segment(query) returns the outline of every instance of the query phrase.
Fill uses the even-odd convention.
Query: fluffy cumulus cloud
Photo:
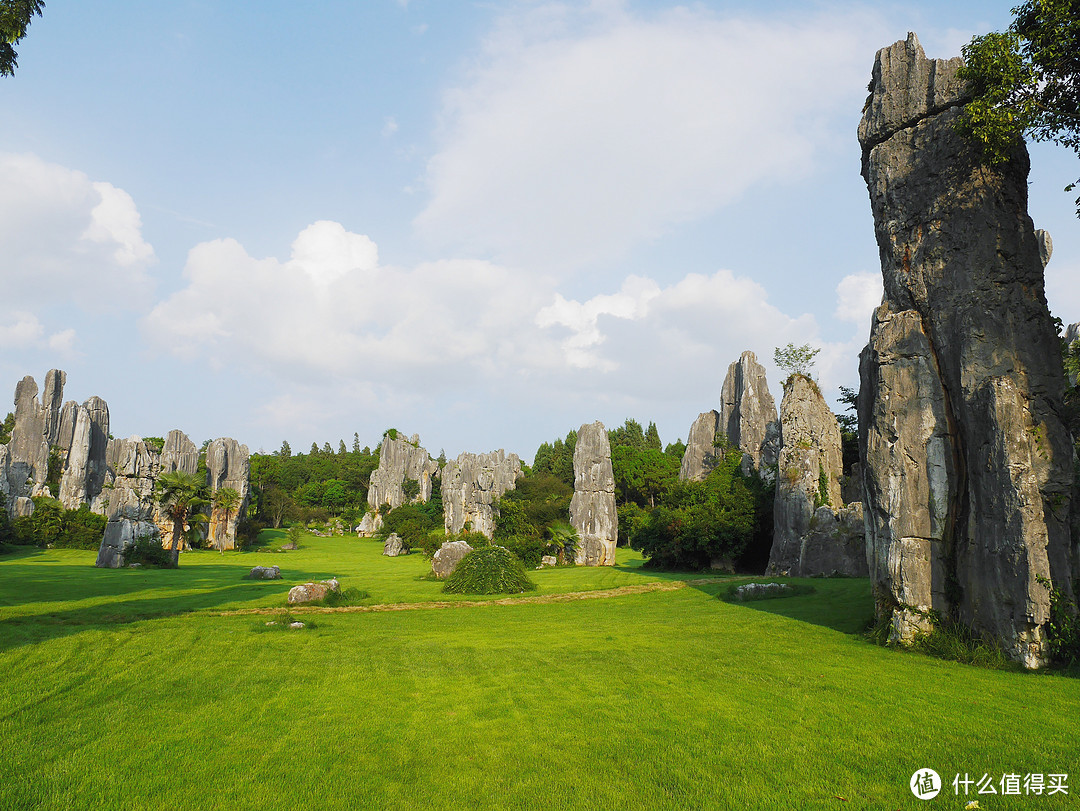
[[[76,333],[67,325],[72,311],[83,314],[143,305],[151,288],[147,270],[154,260],[154,251],[142,238],[140,216],[130,195],[109,183],[92,181],[83,173],[44,161],[33,154],[0,153],[0,246],[5,260],[0,265],[0,348],[42,348],[64,353],[71,351]]]
[[[580,299],[565,294],[558,281],[485,261],[448,259],[407,268],[379,264],[375,243],[332,222],[316,222],[296,236],[289,259],[252,257],[235,239],[201,243],[190,252],[184,271],[186,286],[158,304],[142,321],[143,335],[160,350],[219,369],[267,379],[282,394],[266,399],[257,415],[267,423],[295,426],[342,404],[396,421],[425,407],[447,412],[464,407],[462,419],[483,420],[513,412],[525,402],[532,409],[564,409],[583,403],[593,416],[672,413],[681,422],[689,412],[715,406],[726,366],[747,348],[756,352],[778,384],[779,374],[771,365],[773,347],[808,341],[825,347],[824,356],[842,358],[849,345],[822,343],[817,322],[811,315],[788,315],[772,304],[760,283],[723,269],[710,274],[691,273],[670,284],[631,275],[617,289]],[[838,286],[838,309],[852,313],[871,299],[847,279]],[[830,363],[821,366],[824,383],[853,383]]]
[[[851,123],[841,112],[859,109],[865,92],[867,59],[885,35],[879,18],[856,10],[841,16],[787,12],[778,18],[721,16],[697,6],[675,8],[645,17],[609,0],[583,6],[557,3],[521,4],[490,34],[483,52],[465,78],[445,95],[440,149],[429,161],[426,178],[431,198],[414,222],[418,232],[433,242],[512,262],[528,261],[562,269],[619,256],[640,241],[655,238],[680,223],[698,219],[762,183],[784,184],[809,174],[837,137],[850,138]]]

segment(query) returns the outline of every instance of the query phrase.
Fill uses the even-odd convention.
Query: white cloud
[[[641,241],[655,239],[679,223],[694,220],[738,199],[745,190],[762,183],[784,184],[812,172],[819,154],[834,136],[838,110],[858,110],[865,94],[868,58],[883,39],[878,17],[850,10],[841,16],[791,14],[767,19],[722,17],[699,7],[671,9],[648,18],[632,15],[618,2],[596,2],[583,11],[560,3],[530,4],[503,19],[486,43],[483,55],[465,81],[445,94],[441,147],[427,165],[429,201],[414,223],[420,233],[435,243],[509,261],[572,267],[620,255]]]
[[[391,116],[385,119],[382,131],[383,137],[392,137],[398,131],[399,126],[395,118]]]
[[[30,307],[68,302],[90,310],[106,305],[112,307],[137,306],[150,289],[147,269],[154,259],[153,249],[141,237],[141,220],[130,195],[108,183],[91,181],[84,173],[46,162],[31,154],[0,153],[0,242],[4,255],[0,276],[6,305]]]
[[[839,320],[853,322],[869,330],[870,318],[875,308],[881,304],[883,293],[883,281],[880,273],[868,272],[848,275],[841,280],[836,287],[837,303],[833,316]]]

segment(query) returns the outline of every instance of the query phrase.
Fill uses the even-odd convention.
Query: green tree
[[[958,119],[957,126],[981,147],[985,160],[992,165],[1007,161],[1024,135],[1036,141],[1052,141],[1073,150],[1080,156],[1080,0],[1029,0],[1012,9],[1014,20],[1007,30],[974,37],[963,49],[965,64],[958,76],[967,82],[972,96]],[[1076,187],[1078,181],[1065,187],[1067,193]],[[1076,198],[1077,216],[1080,217],[1080,198]]]
[[[224,554],[225,543],[229,520],[239,508],[242,498],[241,494],[233,488],[220,488],[213,493],[212,500],[213,509],[220,516],[216,534],[218,537],[214,539],[220,553]]]
[[[0,0],[0,76],[13,76],[15,69],[18,65],[17,54],[14,47],[24,38],[34,16],[41,16],[45,5],[44,0]]]
[[[808,344],[799,346],[789,343],[786,347],[774,349],[774,363],[790,376],[797,374],[810,378],[811,372],[815,364],[815,358],[821,350]]]
[[[172,522],[171,557],[170,565],[174,568],[178,567],[179,559],[180,545],[185,536],[185,525],[193,525],[205,517],[198,512],[206,503],[206,499],[202,497],[203,483],[198,476],[179,471],[161,474],[155,485],[155,498],[164,513]]]
[[[9,412],[2,423],[0,423],[0,444],[7,444],[9,441],[14,427],[15,421],[14,413]]]

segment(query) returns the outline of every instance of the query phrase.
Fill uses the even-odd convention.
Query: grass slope
[[[282,605],[289,584],[332,574],[372,594],[371,603],[447,600],[438,582],[417,579],[428,567],[420,556],[386,559],[372,541],[309,538],[298,553],[184,554],[179,571],[97,571],[91,553],[53,551],[0,557],[0,669],[6,688],[0,703],[0,808],[540,808],[883,808],[923,808],[906,787],[912,771],[932,766],[950,782],[954,773],[1069,772],[1075,769],[1080,679],[979,669],[874,647],[857,635],[871,609],[866,580],[818,580],[815,594],[735,606],[715,598],[726,582],[586,601],[497,605],[449,610],[323,614],[314,630],[267,634],[262,616],[220,616],[217,610]],[[636,556],[619,549],[620,567],[605,570],[561,569],[532,572],[542,595],[680,579],[639,570]],[[1067,808],[1074,797],[978,797],[982,809]],[[282,565],[286,582],[252,583],[239,579],[256,562]],[[964,808],[949,786],[929,807]]]

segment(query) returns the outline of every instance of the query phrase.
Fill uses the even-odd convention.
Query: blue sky
[[[930,57],[954,56],[973,34],[1006,27],[1012,2],[728,3],[365,0],[361,2],[50,2],[21,45],[18,74],[0,83],[0,392],[11,392],[21,376],[65,368],[69,398],[105,397],[115,435],[160,435],[177,426],[197,440],[232,435],[255,450],[353,439],[373,446],[389,425],[417,433],[432,452],[505,448],[529,459],[538,444],[589,421],[656,420],[665,443],[683,437],[697,413],[716,406],[727,365],[748,348],[767,361],[776,345],[810,342],[822,348],[817,371],[826,392],[857,384],[857,360],[880,289],[880,272],[855,132],[876,50],[915,30]],[[1067,323],[1080,320],[1080,226],[1062,186],[1080,174],[1071,152],[1039,144],[1032,149],[1031,215],[1055,240],[1046,286],[1051,310]],[[767,364],[778,401],[778,372]]]

